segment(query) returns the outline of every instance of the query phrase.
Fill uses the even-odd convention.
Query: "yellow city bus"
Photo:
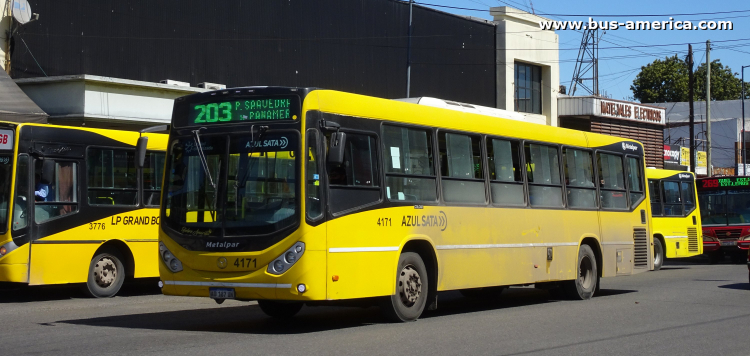
[[[703,253],[701,221],[700,211],[697,204],[697,192],[693,173],[684,171],[653,169],[646,169],[651,206],[652,222],[654,270],[658,270],[662,267],[665,258],[689,257],[699,255]]]
[[[161,285],[163,294],[258,301],[262,310],[270,316],[287,317],[296,314],[305,303],[351,300],[380,303],[385,314],[396,321],[415,320],[427,308],[436,308],[437,291],[495,289],[505,286],[540,283],[547,287],[557,283],[573,299],[589,299],[597,290],[600,278],[648,271],[652,266],[643,145],[632,140],[328,90],[279,87],[247,87],[197,94],[176,99],[167,153],[159,239]]]
[[[12,282],[35,285],[82,283],[84,292],[95,297],[112,297],[118,292],[126,277],[158,277],[157,240],[158,211],[167,135],[150,133],[142,135],[136,132],[36,124],[23,124],[0,122],[0,282]],[[136,155],[136,142],[140,142],[142,155]],[[142,156],[146,162],[136,162],[136,156]]]

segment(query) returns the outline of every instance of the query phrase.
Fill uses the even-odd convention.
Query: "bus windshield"
[[[702,223],[705,225],[731,225],[750,224],[750,190],[715,190],[713,191],[703,191],[699,192],[699,199]]]
[[[12,171],[13,156],[9,153],[1,153],[0,156],[0,232],[4,233],[7,227],[8,215],[11,200],[10,194],[12,179],[11,175]]]
[[[185,236],[212,237],[262,235],[274,232],[295,224],[298,220],[297,185],[298,161],[297,154],[298,134],[279,133],[255,134],[245,133],[236,135],[200,136],[200,146],[193,136],[174,139],[170,146],[170,163],[165,194],[165,224]],[[205,160],[199,155],[198,147],[202,147]],[[209,177],[218,182],[214,188]]]

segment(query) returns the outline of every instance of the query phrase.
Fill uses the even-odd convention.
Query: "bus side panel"
[[[0,260],[0,281],[5,282],[9,282],[28,283],[28,264],[30,244],[27,243],[15,249],[2,258]]]
[[[553,234],[547,234],[544,241],[547,245],[551,245],[553,254],[553,260],[545,262],[548,270],[552,269],[549,273],[550,280],[571,280],[577,278],[578,270],[577,266],[579,249],[581,242],[586,238],[593,238],[601,242],[599,223],[599,212],[595,210],[588,211],[576,210],[564,210],[556,214],[558,220],[560,225],[565,227],[563,231],[549,227]],[[543,255],[546,260],[546,247]],[[556,274],[552,270],[557,270]]]
[[[29,284],[33,285],[75,283],[81,283],[86,282],[90,261],[100,244],[96,243],[37,243],[32,243],[31,250],[31,262]]]
[[[633,273],[640,273],[649,270],[648,258],[650,260],[650,253],[645,261],[646,265],[639,268],[635,268],[636,264],[634,253],[635,248],[634,241],[634,228],[639,228],[646,229],[648,245],[651,241],[648,226],[641,223],[640,216],[640,209],[637,209],[631,213],[624,212],[600,211],[602,238],[602,252],[603,266],[602,277],[611,277],[620,274],[631,274],[626,271],[630,270]],[[646,247],[649,252],[653,249],[649,247]]]
[[[158,244],[156,240],[147,242],[143,241],[128,242],[128,246],[132,253],[135,265],[134,271],[134,278],[142,278],[155,277],[159,276],[158,261]],[[158,232],[154,229],[154,235]]]

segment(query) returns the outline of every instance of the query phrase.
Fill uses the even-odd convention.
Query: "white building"
[[[559,49],[558,36],[553,30],[541,31],[539,23],[548,19],[509,7],[494,7],[490,10],[496,24],[496,45],[497,105],[499,109],[510,110],[523,113],[527,121],[554,126],[558,126],[557,117],[557,96],[559,88]]]

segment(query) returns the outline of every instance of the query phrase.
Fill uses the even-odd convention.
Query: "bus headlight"
[[[160,257],[167,267],[174,273],[182,271],[183,269],[181,262],[171,253],[164,244],[160,240],[159,245],[159,253]]]
[[[305,250],[305,244],[302,242],[298,242],[283,253],[270,263],[267,269],[267,272],[275,275],[279,275],[283,273],[289,269],[292,265],[298,261],[303,254]]]

